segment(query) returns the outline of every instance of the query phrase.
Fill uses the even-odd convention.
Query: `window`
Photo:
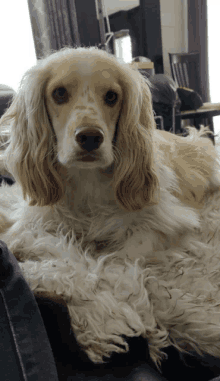
[[[122,30],[118,32],[115,32],[115,35],[114,33],[115,39],[114,48],[116,57],[117,57],[123,60],[124,62],[129,63],[132,61],[132,49],[131,38],[129,34],[129,30]]]
[[[1,47],[0,76],[0,84],[8,85],[17,91],[21,78],[27,69],[36,64],[36,57],[32,32],[30,20],[27,0],[9,0],[5,1],[2,1],[0,5],[0,25]]]

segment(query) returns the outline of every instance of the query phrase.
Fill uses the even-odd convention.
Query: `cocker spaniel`
[[[96,255],[115,251],[120,256],[134,258],[184,242],[186,235],[199,227],[199,211],[202,207],[206,195],[218,188],[220,184],[217,161],[217,152],[209,139],[205,138],[206,130],[197,131],[192,129],[188,137],[184,138],[156,130],[149,84],[140,73],[129,65],[118,61],[114,56],[93,47],[91,48],[65,48],[41,60],[25,74],[18,93],[10,107],[1,119],[1,132],[8,130],[8,145],[1,158],[5,168],[16,179],[16,184],[11,187],[3,185],[0,191],[0,237],[8,246],[18,259],[40,258],[53,253],[53,244],[61,235],[66,241],[78,244],[84,249],[91,248]],[[42,230],[56,239],[38,246],[34,244],[34,239],[40,238]]]

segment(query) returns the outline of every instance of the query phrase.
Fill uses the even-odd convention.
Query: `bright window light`
[[[219,23],[220,5],[220,0],[207,0],[208,20],[208,56],[209,72],[210,92],[211,102],[216,103],[220,103],[220,94],[219,90],[220,86],[220,72],[219,70],[220,54],[217,47],[217,40]],[[213,117],[214,127],[215,133],[218,134],[220,133],[220,116]]]
[[[2,1],[0,5],[0,24],[1,46],[0,77],[0,83],[11,87],[17,92],[19,84],[24,73],[32,66],[36,64],[36,56],[30,20],[27,0],[8,0],[6,1]]]
[[[131,40],[130,36],[123,36],[125,37],[116,38],[115,41],[115,47],[116,57],[120,58],[121,59],[126,63],[130,63],[132,60],[132,49]]]

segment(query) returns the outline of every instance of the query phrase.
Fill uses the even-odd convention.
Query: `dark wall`
[[[162,43],[160,8],[159,0],[150,1],[148,0],[140,0],[140,6],[139,6],[127,11],[120,11],[108,16],[112,33],[124,29],[129,29],[132,42],[132,57],[143,56],[148,58],[155,63],[155,73],[163,73]],[[113,48],[112,43],[109,47]]]
[[[140,6],[131,9],[127,11],[120,11],[108,16],[112,33],[124,29],[129,29],[132,42],[132,57],[143,56],[151,59],[154,63],[155,67],[155,73],[163,73],[162,44],[160,8],[160,0],[140,0]],[[95,4],[95,0],[75,0],[81,45],[88,46],[99,45],[101,41],[100,37],[99,24],[97,18]],[[113,41],[111,41],[110,47],[113,48]],[[105,19],[106,31],[107,33],[107,25]]]
[[[86,46],[92,46],[97,45],[100,43],[100,39],[99,24],[97,19],[95,3],[95,0],[75,0],[78,25],[78,26],[80,37],[81,45]]]
[[[135,57],[141,55],[140,52],[140,42],[141,36],[140,25],[141,21],[140,12],[140,7],[138,6],[128,11],[123,10],[115,13],[109,16],[109,20],[110,26],[112,32],[116,32],[121,30],[124,29],[128,29],[132,42],[132,56]],[[112,38],[110,46],[112,52],[113,54],[113,40]],[[106,30],[107,32],[107,27],[106,18],[105,19]]]
[[[209,80],[208,61],[208,44],[207,21],[207,0],[188,0],[188,45],[189,53],[196,52],[200,52],[200,74],[202,85],[202,94],[203,102],[209,102],[210,100]]]
[[[161,25],[160,8],[160,0],[140,0],[141,25],[141,48],[142,54],[140,55],[150,58],[154,62],[155,68],[156,73],[164,73],[163,64],[162,41]]]

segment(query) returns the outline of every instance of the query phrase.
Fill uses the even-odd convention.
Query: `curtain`
[[[203,102],[210,102],[209,78],[208,63],[208,42],[207,19],[207,0],[188,0],[188,43],[189,53],[196,52],[200,52],[200,74],[202,86],[202,94]]]
[[[78,30],[77,17],[76,13],[75,0],[28,0],[29,11],[30,15],[33,35],[34,39],[36,54],[38,59],[51,50],[58,50],[65,46],[80,46],[80,38]]]

